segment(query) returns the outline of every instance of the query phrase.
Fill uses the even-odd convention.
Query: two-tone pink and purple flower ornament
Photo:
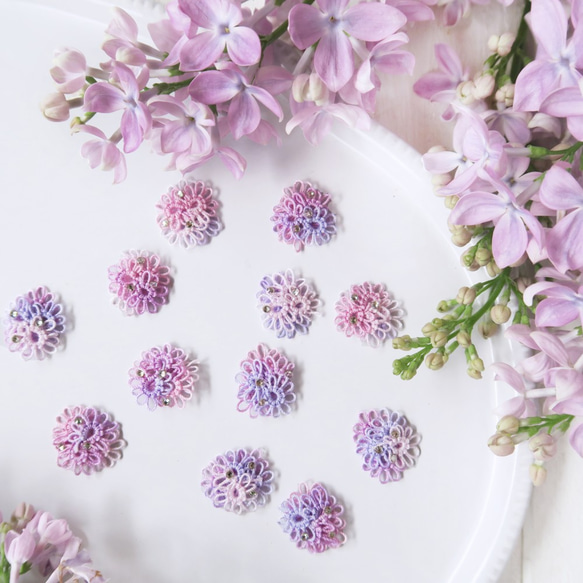
[[[4,335],[6,343],[10,351],[19,352],[25,360],[32,359],[41,360],[53,354],[62,343],[66,327],[66,319],[63,307],[47,287],[39,287],[17,298],[10,307],[5,323]]]
[[[236,376],[236,380],[239,384],[237,409],[242,412],[249,411],[250,417],[267,416],[277,417],[289,414],[296,399],[294,390],[293,375],[294,364],[278,351],[261,344],[256,349],[249,352],[247,358],[241,362],[241,370]]]
[[[106,413],[95,408],[80,406],[66,408],[57,418],[57,425],[53,430],[53,444],[58,453],[57,462],[59,467],[72,470],[77,475],[83,473],[88,475],[114,465],[122,456],[122,450],[127,443],[122,439],[120,424],[116,422]]]
[[[335,306],[337,314],[335,321],[338,330],[343,332],[347,337],[356,336],[372,347],[377,347],[383,344],[385,340],[395,338],[404,326],[403,319],[404,311],[383,284],[367,282],[351,286],[349,290],[342,293],[340,299]]]
[[[360,412],[359,420],[353,427],[353,438],[356,444],[356,452],[363,457],[363,469],[370,473],[371,477],[378,478],[382,484],[401,480],[405,471],[413,467],[420,454],[420,436],[404,415],[386,408]]]
[[[274,223],[273,229],[278,235],[279,240],[294,246],[297,251],[302,251],[306,245],[322,245],[328,243],[336,232],[336,216],[329,210],[330,195],[324,193],[307,182],[297,181],[293,186],[284,188],[284,195],[279,202],[273,209],[274,213],[270,220]]]
[[[156,207],[160,212],[157,216],[157,222],[163,234],[171,244],[177,243],[186,248],[209,244],[207,243],[221,231],[222,226],[218,213],[219,203],[213,196],[213,190],[202,181],[188,182],[183,181],[171,188],[163,195]]]
[[[113,300],[126,315],[140,315],[147,312],[152,313],[158,312],[162,305],[168,302],[171,283],[170,268],[162,264],[159,255],[145,251],[132,250],[125,253],[119,263],[112,266],[108,269],[109,285],[109,290],[113,295]]]
[[[253,511],[267,503],[274,486],[274,474],[264,452],[258,448],[251,451],[243,449],[231,450],[222,455],[217,456],[207,467],[203,469],[201,486],[204,493],[213,503],[215,507],[238,514],[242,514]]]
[[[153,411],[158,407],[177,407],[182,408],[193,396],[195,385],[199,378],[197,361],[189,359],[185,351],[180,348],[167,344],[160,347],[154,347],[144,352],[141,357],[129,372],[129,383],[132,388],[132,394],[136,396],[138,404],[146,404],[149,410]]]
[[[274,330],[278,338],[286,337],[293,338],[297,333],[306,334],[311,324],[320,302],[314,289],[305,279],[296,277],[292,269],[285,270],[287,271],[265,276],[260,283],[260,290],[257,294],[265,328]]]
[[[313,553],[320,553],[332,548],[338,547],[346,542],[344,513],[344,509],[322,484],[318,483],[311,485],[303,483],[299,485],[298,491],[292,493],[280,506],[283,515],[279,523],[285,533],[289,534],[290,538],[298,548],[303,548]]]

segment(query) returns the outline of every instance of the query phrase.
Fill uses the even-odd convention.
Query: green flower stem
[[[564,160],[572,163],[575,155],[579,151],[583,145],[583,142],[578,141],[574,144],[567,148],[559,150],[554,150],[539,146],[535,146],[531,145],[527,146],[530,152],[529,157],[532,159],[542,159],[551,156],[559,156],[561,160]]]
[[[529,438],[537,434],[542,430],[546,430],[550,434],[554,431],[560,431],[564,433],[568,430],[575,417],[574,415],[564,414],[553,414],[539,417],[535,416],[526,418],[521,420],[521,424],[518,430],[518,433],[526,433]]]
[[[10,565],[7,560],[5,554],[4,549],[4,545],[3,541],[0,545],[0,583],[9,583],[10,575]],[[2,533],[2,539],[5,537]]]

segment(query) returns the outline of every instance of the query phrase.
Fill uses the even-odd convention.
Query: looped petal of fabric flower
[[[370,473],[371,477],[378,478],[382,484],[401,480],[405,471],[413,467],[420,454],[419,444],[421,439],[414,426],[410,424],[404,415],[386,408],[360,413],[359,418],[353,429],[354,433],[353,438],[356,444],[356,452],[363,457],[363,469]]]
[[[274,474],[264,451],[259,449],[249,451],[245,449],[229,450],[224,454],[218,456],[203,469],[201,486],[205,496],[211,499],[215,507],[239,514],[255,511],[257,508],[265,506],[273,489]]]
[[[335,305],[337,314],[335,321],[338,330],[343,332],[347,337],[356,336],[360,338],[372,347],[377,347],[383,344],[385,340],[395,338],[400,330],[404,327],[403,318],[405,313],[398,302],[394,300],[384,285],[365,282],[365,283],[351,286],[349,290],[342,293],[340,299]]]
[[[167,302],[172,281],[170,275],[169,267],[162,264],[158,255],[144,251],[131,250],[125,254],[119,263],[110,267],[108,271],[109,281],[109,290],[113,295],[113,302],[127,315],[140,315],[146,312],[155,313]]]
[[[297,251],[302,251],[306,245],[322,245],[328,243],[336,232],[336,216],[329,210],[330,195],[323,193],[308,182],[296,181],[293,186],[284,188],[284,195],[273,210],[275,214],[270,218],[274,223],[273,229],[278,235],[279,240],[293,245]]]
[[[302,278],[296,278],[292,270],[288,269],[284,272],[266,276],[261,280],[260,289],[257,296],[265,327],[274,330],[278,338],[286,337],[293,338],[297,333],[306,334],[312,322],[312,319],[318,308],[320,301],[317,297],[315,290]]]
[[[9,308],[4,330],[5,342],[11,352],[19,352],[25,360],[34,359],[41,360],[53,354],[62,343],[66,327],[66,317],[62,306],[48,288],[40,287],[16,298]]]
[[[280,506],[283,515],[279,523],[285,533],[289,535],[298,548],[306,549],[312,553],[320,553],[332,548],[337,548],[346,542],[344,513],[344,508],[328,490],[320,483],[309,485],[301,482],[297,491],[292,493]]]
[[[121,428],[118,422],[113,421],[108,414],[96,408],[81,406],[67,407],[57,418],[57,425],[53,430],[53,444],[58,452],[57,462],[58,466],[67,469],[73,470],[76,475],[83,473],[88,475],[114,465],[122,456],[122,450],[126,444],[121,435]]]

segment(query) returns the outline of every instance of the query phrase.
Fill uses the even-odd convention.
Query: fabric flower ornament
[[[292,378],[293,374],[294,364],[278,351],[261,344],[254,350],[250,351],[246,359],[241,362],[241,370],[236,376],[236,380],[239,384],[237,409],[242,412],[249,411],[250,417],[267,416],[277,417],[290,413],[293,404],[296,400]]]
[[[129,372],[129,383],[132,388],[132,394],[136,396],[138,404],[147,404],[149,410],[153,411],[158,407],[172,407],[177,406],[181,408],[192,398],[196,382],[199,378],[198,372],[198,361],[190,360],[183,349],[168,344],[161,347],[154,347],[142,354],[141,359],[135,362],[134,366]]]
[[[387,339],[394,338],[404,326],[403,320],[404,312],[399,303],[393,298],[384,285],[365,282],[366,283],[351,286],[349,290],[342,293],[340,299],[335,306],[337,314],[335,321],[338,330],[343,332],[347,337],[356,336],[360,338],[372,347],[377,347],[383,344]]]
[[[168,192],[162,196],[156,207],[160,211],[157,217],[157,222],[161,229],[164,236],[173,244],[178,242],[182,247],[187,248],[208,244],[212,238],[218,235],[222,227],[218,214],[219,203],[213,196],[213,190],[200,181],[190,182],[181,181],[178,185],[170,188]]]
[[[303,278],[296,278],[292,270],[288,269],[284,272],[277,273],[263,278],[260,284],[261,288],[257,295],[264,322],[264,326],[275,331],[278,338],[286,337],[293,338],[297,333],[306,334],[312,322],[313,317],[320,303],[314,290]]]
[[[76,406],[65,409],[57,418],[57,424],[53,431],[53,444],[58,452],[57,463],[59,467],[72,470],[77,475],[83,473],[88,475],[114,465],[122,456],[122,450],[126,444],[121,435],[120,424],[112,420],[108,414],[96,408],[81,406]]]
[[[349,0],[317,0],[318,7],[301,3],[293,7],[289,14],[289,33],[294,45],[303,51],[318,42],[314,56],[314,68],[320,77],[331,91],[338,91],[350,80],[354,72],[354,62],[353,51],[349,36],[365,42],[376,42],[381,41],[392,35],[408,21],[404,14],[394,7],[378,3],[361,3],[348,8]]]
[[[363,469],[383,484],[401,480],[405,471],[413,467],[420,454],[419,445],[421,438],[414,428],[403,415],[385,408],[361,413],[358,420],[353,429],[353,438],[356,444],[356,452],[363,457]]]
[[[113,300],[126,315],[140,315],[146,312],[155,313],[167,302],[171,284],[171,280],[169,268],[161,263],[160,258],[155,254],[143,251],[131,250],[125,254],[119,263],[110,267],[108,271],[109,281],[109,289],[113,296]]]
[[[315,188],[308,182],[297,181],[293,186],[284,188],[284,195],[273,210],[274,214],[270,219],[274,224],[273,229],[278,235],[279,240],[294,245],[296,251],[302,251],[306,245],[322,245],[329,242],[331,238],[336,232],[336,217],[329,209],[330,195],[322,193],[319,189]]]
[[[346,542],[346,536],[344,532],[345,522],[343,517],[344,509],[322,484],[318,483],[311,485],[301,483],[297,491],[292,493],[279,507],[284,516],[278,521],[284,532],[289,535],[298,548],[306,549],[312,553],[320,553],[332,548],[337,548]]]
[[[57,349],[61,344],[66,327],[66,319],[63,307],[46,287],[40,287],[16,298],[10,307],[4,330],[6,344],[11,352],[19,352],[25,360],[34,359],[41,360],[55,353]]]
[[[261,55],[261,45],[259,37],[253,29],[240,25],[243,19],[241,10],[237,3],[226,0],[179,0],[178,4],[181,10],[190,17],[193,23],[204,30],[186,42],[182,48],[180,55],[180,66],[183,71],[200,71],[207,68],[218,60],[226,49],[230,59],[239,66],[249,66],[258,62]]]
[[[201,486],[206,497],[212,500],[214,507],[238,514],[242,514],[253,511],[266,505],[273,490],[274,474],[264,452],[258,449],[250,451],[243,449],[237,449],[218,456],[203,470]]]

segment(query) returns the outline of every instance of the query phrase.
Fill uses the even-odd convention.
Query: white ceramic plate
[[[187,252],[167,245],[155,223],[155,202],[180,176],[162,171],[166,162],[144,149],[129,158],[129,180],[111,187],[112,175],[90,170],[78,152],[84,137],[70,137],[66,124],[52,124],[42,118],[37,103],[52,88],[48,72],[54,47],[79,47],[93,63],[103,58],[98,51],[111,7],[107,2],[56,0],[45,2],[3,0],[0,36],[4,53],[0,196],[1,306],[7,307],[16,296],[39,285],[47,285],[63,299],[74,321],[65,350],[44,362],[25,362],[2,346],[0,350],[0,437],[1,507],[5,514],[22,499],[67,520],[86,541],[95,564],[115,582],[228,582],[405,581],[417,583],[464,583],[497,579],[520,527],[529,492],[524,454],[501,460],[491,455],[485,443],[495,426],[494,406],[507,395],[488,378],[479,383],[466,377],[463,355],[457,355],[445,370],[434,374],[424,369],[408,384],[393,376],[391,362],[398,354],[388,345],[376,351],[338,333],[333,325],[335,300],[353,283],[369,280],[385,283],[407,310],[406,332],[414,335],[434,314],[434,306],[469,281],[445,230],[446,211],[432,193],[416,152],[379,127],[361,135],[341,128],[315,149],[296,132],[279,147],[244,146],[249,172],[237,182],[217,161],[194,174],[218,190],[225,229],[210,245]],[[98,475],[78,477],[57,467],[50,436],[56,416],[66,405],[91,404],[111,412],[122,424],[128,446],[119,465]],[[266,508],[240,517],[214,508],[200,490],[201,469],[218,454],[236,447],[266,447],[278,473],[277,489]],[[352,441],[352,428],[361,410],[384,407],[403,411],[423,436],[418,464],[400,483],[382,485],[362,471]],[[236,375],[240,360],[261,341],[281,349],[297,362],[300,373],[300,396],[296,412],[282,419],[253,419],[236,411]],[[149,411],[137,405],[127,383],[129,369],[144,349],[170,342],[183,346],[202,362],[203,381],[197,396],[183,409]],[[347,505],[348,541],[343,548],[315,556],[295,548],[278,526],[279,503],[305,480],[322,481]],[[299,179],[311,181],[330,193],[342,227],[331,245],[299,253],[277,241],[268,218],[284,187]],[[169,304],[156,314],[130,319],[109,303],[106,269],[130,248],[154,250],[171,264],[176,282]],[[307,336],[280,340],[262,326],[255,298],[261,276],[291,267],[314,283],[325,306]],[[492,361],[491,345],[484,346],[483,358]],[[152,8],[128,3],[156,18]]]

